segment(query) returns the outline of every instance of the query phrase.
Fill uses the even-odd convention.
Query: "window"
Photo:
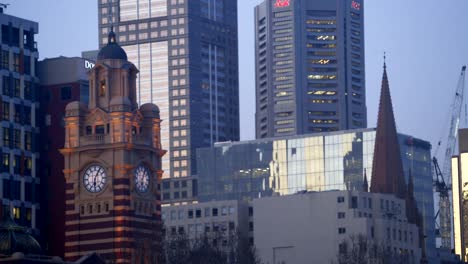
[[[9,70],[9,51],[5,50],[2,50],[1,53],[1,69],[4,69]],[[6,35],[8,34],[3,34]]]
[[[99,96],[105,96],[106,90],[106,84],[105,80],[101,80],[100,82],[99,91]]]
[[[9,153],[2,153],[2,172],[9,172],[10,155]]]
[[[21,123],[23,121],[21,117],[21,105],[19,105],[15,104],[14,106],[15,110],[14,115],[14,121],[17,123]]]
[[[11,96],[10,95],[10,78],[6,76],[3,76],[3,85],[2,89],[3,95]]]
[[[29,56],[24,56],[24,73],[30,75],[31,73],[31,57]]]
[[[218,216],[218,208],[212,208],[212,216]]]
[[[189,210],[188,213],[188,217],[189,219],[193,219],[193,210]]]
[[[196,214],[196,218],[201,218],[201,209],[196,209],[195,214]]]
[[[95,134],[101,134],[99,135],[105,134],[105,130],[104,125],[97,125],[95,128]]]
[[[3,146],[9,147],[10,145],[10,129],[4,127],[3,130]]]
[[[226,216],[228,214],[228,210],[227,207],[223,206],[221,212],[222,210],[222,216]]]
[[[66,87],[61,87],[60,92],[61,101],[62,100],[70,100],[72,98],[72,94],[71,87],[69,86],[64,86]]]
[[[14,132],[13,134],[14,144],[14,148],[20,148],[21,146],[21,131],[17,129],[14,129],[13,132]]]
[[[338,228],[338,233],[341,234],[345,234],[346,232],[346,228],[340,227],[342,228]]]
[[[13,54],[13,69],[15,72],[19,72],[20,70],[20,54],[14,53]]]
[[[9,102],[2,102],[2,120],[7,120],[7,121],[9,120],[10,110],[10,106]]]
[[[337,219],[341,219],[345,218],[345,213],[343,212],[338,212],[337,217],[339,218]]]
[[[345,199],[343,196],[339,196],[338,198],[337,196],[337,203],[344,203]]]
[[[358,198],[355,196],[353,196],[351,200],[351,208],[358,208]]]
[[[12,94],[16,97],[20,97],[20,79],[14,79],[14,94]]]

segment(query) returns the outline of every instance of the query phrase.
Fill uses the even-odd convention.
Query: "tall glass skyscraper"
[[[326,0],[266,0],[255,8],[256,66],[256,138],[261,138],[360,128],[367,127],[367,115],[365,97],[363,0],[330,1]]]
[[[117,36],[117,40],[127,53],[129,61],[133,62],[139,70],[137,85],[137,97],[139,105],[150,102],[160,106],[162,123],[161,128],[162,146],[169,151],[163,158],[164,178],[171,178],[172,182],[179,178],[191,177],[195,170],[195,148],[211,146],[216,141],[239,140],[239,119],[237,21],[237,1],[220,0],[98,0],[100,48],[106,43],[108,33],[112,25]],[[173,199],[189,199],[193,190],[189,184],[177,183],[178,186],[186,186],[185,197],[163,197],[164,200]]]

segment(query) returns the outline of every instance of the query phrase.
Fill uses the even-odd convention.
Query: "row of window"
[[[3,179],[3,195],[2,199],[5,200],[7,199],[11,201],[17,200],[17,201],[21,200],[22,181],[14,180]],[[24,201],[26,202],[37,203],[39,200],[39,186],[32,182],[28,182],[24,181]],[[19,215],[22,212],[18,212]]]
[[[20,98],[21,96],[21,88],[20,79],[15,78],[7,76],[3,76],[2,89],[2,94],[8,96],[16,97]],[[32,88],[33,84],[32,83],[28,81],[24,81],[24,86],[22,99],[31,100],[33,96],[33,93]]]
[[[21,139],[22,138],[20,129],[15,129],[4,127],[3,128],[3,145],[4,147],[15,148],[22,148]],[[23,138],[23,144],[24,150],[31,151],[32,149],[32,132],[26,131],[24,131]]]
[[[182,209],[177,211],[172,209],[168,214],[165,210],[162,215],[163,220],[167,219],[174,220],[182,220],[186,217],[188,219],[200,218],[205,217],[212,217],[232,215],[235,213],[235,208],[232,206],[223,206],[220,208],[215,207],[213,208],[207,207],[203,209],[203,215],[201,208],[197,209],[190,209],[186,210]]]
[[[9,173],[10,171],[10,164],[12,165],[14,174],[27,175],[31,175],[32,173],[32,158],[30,157],[15,155],[14,154],[12,159],[11,160],[10,153],[2,153],[2,161],[1,172]]]
[[[208,234],[211,232],[225,232],[227,231],[234,232],[236,227],[235,223],[231,221],[232,222],[216,222],[201,224],[189,224],[187,229],[186,231],[184,226],[173,226],[169,227],[169,231],[171,235],[175,235],[177,234],[181,235],[186,234],[187,230],[189,235],[203,235]]]

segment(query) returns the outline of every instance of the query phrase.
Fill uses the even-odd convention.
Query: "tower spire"
[[[387,69],[385,60],[386,56],[384,55],[383,75],[382,79],[380,100],[379,107],[375,144],[370,191],[374,193],[384,193],[393,194],[400,198],[404,199],[406,195],[406,186],[404,178],[403,169],[400,152],[392,104],[387,73]]]
[[[362,188],[363,186],[363,191],[366,192],[370,191],[369,190],[369,188],[367,176],[366,169],[364,169],[364,175],[363,184]]]

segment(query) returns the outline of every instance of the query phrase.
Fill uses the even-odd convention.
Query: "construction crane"
[[[462,105],[464,98],[465,74],[466,66],[462,66],[461,74],[458,81],[457,88],[450,111],[451,116],[450,119],[450,128],[443,158],[443,166],[441,170],[436,157],[442,142],[439,140],[433,159],[434,171],[435,175],[434,182],[435,191],[439,194],[439,209],[435,216],[436,220],[438,216],[439,230],[441,241],[441,248],[451,250],[451,217],[451,205],[449,193],[451,189],[451,159],[455,149]],[[444,178],[448,179],[446,182]]]

